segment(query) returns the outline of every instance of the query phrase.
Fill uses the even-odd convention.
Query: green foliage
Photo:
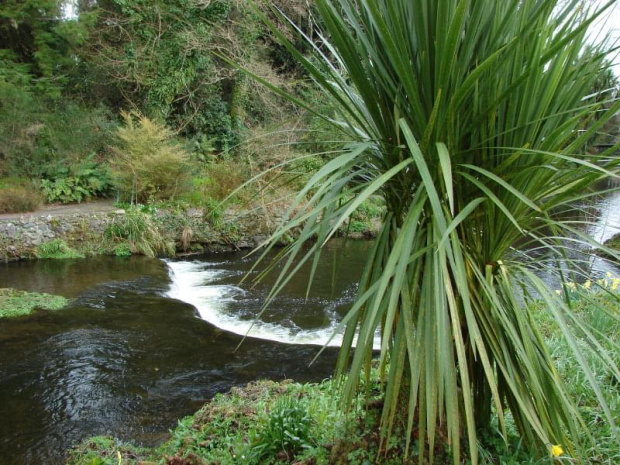
[[[145,114],[162,121],[179,132],[190,135],[202,135],[215,140],[218,150],[225,150],[237,143],[237,135],[230,112],[230,89],[234,84],[234,75],[214,57],[214,52],[226,48],[241,57],[255,49],[246,46],[240,30],[255,28],[257,23],[244,21],[247,5],[226,0],[219,0],[206,3],[183,0],[164,2],[129,2],[122,0],[111,0],[98,3],[94,10],[98,19],[82,55],[90,70],[90,94],[95,101],[106,101],[119,111],[125,103],[123,96],[135,104]]]
[[[109,161],[111,170],[113,183],[123,198],[130,199],[132,203],[152,199],[166,199],[173,198],[187,190],[189,180],[190,166],[188,156],[182,147],[174,143],[172,132],[162,124],[154,122],[143,116],[123,112],[124,126],[117,129],[117,134],[120,144],[113,149],[113,154]],[[133,118],[138,118],[137,124]]]
[[[64,176],[71,167],[79,167],[83,159],[85,164],[92,163],[91,154],[95,154],[99,159],[105,156],[112,138],[112,123],[105,107],[89,109],[69,101],[54,103],[29,91],[23,87],[5,83],[0,80],[0,154],[0,175],[22,176],[32,178],[44,178],[52,180],[59,176]]]
[[[607,241],[606,241],[605,245],[610,248],[620,251],[620,233],[614,236]]]
[[[441,441],[458,465],[464,447],[473,463],[479,462],[477,445],[480,431],[489,431],[495,419],[500,434],[507,438],[509,416],[527,448],[539,457],[552,457],[560,444],[570,455],[581,459],[592,440],[588,426],[557,370],[539,326],[523,303],[532,302],[534,289],[573,354],[575,365],[593,391],[612,433],[616,422],[582,349],[582,344],[593,348],[615,381],[620,379],[620,369],[601,344],[602,334],[590,329],[568,300],[547,287],[534,272],[540,266],[566,260],[573,251],[557,237],[570,236],[582,245],[602,247],[567,221],[553,215],[559,209],[571,212],[597,181],[613,178],[620,160],[611,156],[613,149],[599,157],[583,154],[586,141],[620,109],[619,100],[584,129],[583,122],[600,106],[589,93],[604,66],[605,46],[584,54],[585,33],[593,14],[578,1],[532,0],[486,1],[316,0],[329,44],[316,45],[317,61],[305,59],[275,25],[270,28],[324,91],[339,105],[337,113],[323,116],[340,131],[343,145],[302,189],[288,212],[289,221],[271,237],[274,245],[300,227],[299,239],[279,254],[278,278],[265,307],[306,261],[318,262],[322,245],[350,220],[365,200],[380,194],[386,207],[382,228],[366,263],[355,302],[345,318],[346,329],[337,372],[349,372],[344,391],[345,404],[355,400],[362,373],[373,358],[375,335],[381,334],[380,367],[385,388],[381,420],[382,443],[387,446],[396,436],[403,445],[404,460],[416,452],[419,462],[434,462],[436,445]],[[579,267],[569,262],[568,267],[578,274]],[[526,251],[536,249],[536,259]]]
[[[374,365],[369,374],[362,376],[360,389],[367,395],[358,397],[347,415],[340,408],[341,383],[335,379],[316,384],[275,383],[270,381],[253,382],[243,389],[233,388],[228,394],[218,395],[192,416],[179,421],[169,440],[154,450],[139,449],[109,438],[94,438],[87,440],[69,453],[68,465],[91,463],[85,460],[100,460],[106,464],[121,451],[123,459],[149,462],[194,460],[198,463],[219,463],[223,465],[243,463],[290,463],[399,465],[403,463],[404,446],[403,425],[398,425],[384,444],[380,440],[381,406],[385,400],[379,370]],[[556,362],[558,375],[564,379],[571,397],[579,398],[579,410],[587,420],[598,446],[586,451],[583,463],[618,463],[619,451],[609,424],[601,419],[602,414],[596,394],[584,380],[573,351],[561,336],[559,324],[546,309],[546,302],[538,300],[530,304],[531,315],[537,322]],[[576,285],[573,293],[577,311],[585,321],[597,328],[606,328],[611,357],[620,358],[620,304],[608,294],[620,278],[609,276],[589,284]],[[511,415],[506,414],[507,438],[503,438],[492,430],[481,432],[477,446],[481,462],[487,465],[550,464],[558,460],[539,458],[534,450],[526,446]],[[620,415],[620,404],[617,393],[618,385],[609,381],[611,374],[591,350],[586,349],[614,416]],[[303,446],[286,457],[279,446],[283,429],[280,425],[288,424],[304,432],[296,435],[304,438]],[[452,462],[446,442],[437,443],[437,463],[448,464]],[[257,455],[268,447],[272,453]],[[498,421],[494,420],[493,427],[499,428]],[[465,456],[462,463],[471,463]],[[588,341],[580,340],[585,347]],[[564,460],[575,460],[567,456]]]
[[[0,288],[0,319],[3,318],[15,317],[30,314],[34,309],[39,308],[49,310],[57,310],[67,306],[68,300],[61,296],[57,296],[44,293],[36,293],[16,290],[9,288]]]
[[[303,385],[289,382],[257,381],[249,384],[244,388],[233,388],[230,393],[222,395],[218,394],[193,416],[182,419],[171,433],[171,438],[155,450],[135,452],[136,460],[151,460],[157,462],[165,458],[169,461],[195,460],[199,463],[218,463],[225,465],[244,463],[264,464],[277,463],[286,451],[289,455],[287,461],[326,463],[330,452],[324,446],[334,440],[336,432],[345,437],[346,424],[345,415],[338,407],[335,396],[339,390],[335,381]],[[115,450],[131,450],[130,446],[122,445],[110,439],[93,438],[85,441],[69,454],[68,464],[83,464],[85,459],[105,459],[116,455]],[[361,403],[353,414],[362,414]],[[96,442],[105,446],[95,447]]]
[[[67,462],[76,465],[110,465],[129,464],[137,464],[142,458],[146,458],[147,449],[142,448],[127,444],[110,437],[100,436],[96,436],[83,441],[80,445],[72,449],[68,453]]]
[[[63,3],[56,0],[7,0],[0,5],[0,45],[10,53],[4,53],[4,57],[11,56],[11,61],[21,68],[20,74],[27,75],[27,80],[35,92],[54,98],[60,97],[63,85],[67,83],[66,74],[75,66],[74,51],[83,44],[87,34],[88,15],[81,16],[78,20],[66,21],[61,20]],[[4,73],[0,72],[1,82]],[[8,69],[16,67],[12,64]]]
[[[15,213],[30,212],[36,210],[42,203],[43,199],[30,183],[21,183],[11,186],[0,186],[0,213]]]
[[[241,163],[230,160],[207,164],[202,169],[204,177],[193,179],[193,189],[194,195],[198,194],[205,199],[212,199],[218,201],[222,201],[227,198],[242,184],[247,180],[248,176],[247,171],[247,167]]]
[[[67,259],[84,258],[84,255],[69,247],[65,241],[61,239],[56,239],[37,246],[35,252],[36,257],[40,259]]]
[[[355,212],[351,216],[350,220],[346,226],[345,233],[363,234],[369,236],[374,236],[385,214],[385,208],[380,197],[371,197],[363,202]]]
[[[128,252],[142,254],[151,257],[162,255],[173,256],[175,252],[174,244],[168,241],[161,233],[155,225],[150,214],[141,211],[139,207],[131,207],[126,210],[124,215],[120,215],[115,218],[113,222],[108,225],[104,233],[104,237],[115,245],[112,246],[113,253],[117,256],[126,256]]]
[[[117,257],[128,257],[132,255],[132,250],[130,245],[126,243],[121,243],[119,244],[114,246],[112,250],[113,255]]]
[[[53,180],[43,178],[40,182],[43,194],[46,196],[48,202],[59,202],[63,203],[80,202],[86,199],[103,196],[108,193],[110,186],[110,179],[106,168],[102,165],[94,161],[92,154],[75,164],[63,169],[58,169]]]
[[[249,461],[256,464],[269,463],[280,453],[284,453],[289,461],[304,448],[310,448],[309,440],[311,423],[307,408],[301,400],[288,397],[283,397],[277,400],[269,413],[266,422],[260,427],[251,440],[251,445]]]

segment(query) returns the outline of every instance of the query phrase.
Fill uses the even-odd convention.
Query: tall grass
[[[162,255],[167,256],[174,256],[175,252],[174,242],[168,240],[157,227],[148,213],[142,212],[138,207],[132,206],[126,210],[125,214],[117,218],[107,226],[103,236],[114,243],[122,245],[126,244],[129,248],[128,252],[142,254],[150,257],[154,257]],[[126,255],[121,249],[117,249],[117,255]]]
[[[381,195],[386,205],[383,227],[369,255],[354,304],[344,319],[344,340],[337,370],[350,373],[343,390],[346,402],[354,399],[364,367],[370,365],[376,333],[381,335],[380,360],[385,399],[382,416],[382,437],[386,440],[403,425],[406,455],[417,454],[419,461],[433,462],[436,443],[441,439],[451,450],[454,464],[460,463],[463,446],[472,462],[477,464],[479,431],[490,429],[494,418],[506,437],[505,413],[509,412],[525,444],[540,456],[557,454],[559,445],[569,456],[580,457],[593,438],[558,372],[537,323],[524,303],[540,297],[573,354],[586,382],[591,385],[614,432],[614,421],[583,350],[584,343],[606,364],[615,379],[620,379],[618,367],[599,342],[601,335],[582,321],[567,295],[556,295],[534,272],[541,264],[554,268],[563,280],[564,264],[575,244],[602,247],[579,230],[573,215],[556,215],[557,211],[570,212],[590,194],[597,181],[618,176],[613,150],[596,156],[584,153],[584,145],[620,108],[620,101],[600,102],[590,94],[607,54],[604,44],[584,53],[586,30],[613,2],[594,12],[578,1],[530,0],[316,0],[325,29],[321,44],[313,44],[317,58],[305,59],[274,26],[273,31],[338,107],[338,117],[326,119],[340,129],[344,144],[300,191],[286,222],[272,237],[272,245],[300,226],[299,239],[279,253],[279,277],[266,306],[305,262],[317,263],[322,247],[370,196]]]

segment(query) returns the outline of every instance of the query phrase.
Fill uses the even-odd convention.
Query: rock
[[[17,230],[16,226],[12,223],[9,223],[6,228],[6,234],[10,239],[14,239],[15,238],[17,234]]]

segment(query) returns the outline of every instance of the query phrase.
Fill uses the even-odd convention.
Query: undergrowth
[[[174,247],[174,243],[169,241],[163,236],[154,223],[150,213],[142,210],[141,207],[130,207],[125,210],[125,214],[116,218],[115,221],[108,225],[104,233],[104,237],[113,243],[112,249],[115,255],[120,256],[124,256],[133,253],[142,254],[151,257],[162,255],[174,255],[175,251]]]
[[[18,179],[7,178],[0,182],[0,214],[5,213],[17,213],[30,212],[36,210],[43,202],[43,198],[32,185],[29,181]]]
[[[35,250],[36,257],[40,259],[67,259],[84,258],[84,255],[73,249],[62,239],[57,239],[38,245]]]

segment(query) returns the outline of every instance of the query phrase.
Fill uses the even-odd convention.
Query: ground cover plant
[[[604,248],[576,228],[575,205],[591,195],[595,181],[617,177],[616,146],[597,156],[583,150],[588,140],[620,109],[620,101],[599,102],[591,93],[608,52],[604,45],[585,50],[586,29],[613,1],[594,12],[577,1],[495,1],[318,0],[316,4],[324,25],[323,41],[315,47],[317,60],[305,59],[276,27],[271,29],[340,108],[338,115],[324,117],[342,131],[343,149],[326,157],[328,162],[312,177],[293,204],[288,220],[272,238],[274,245],[295,228],[302,227],[300,237],[280,254],[279,279],[272,292],[273,297],[295,274],[303,262],[317,262],[323,245],[368,197],[380,194],[386,207],[383,225],[365,267],[356,301],[343,322],[346,327],[337,373],[347,375],[344,403],[354,400],[364,370],[371,362],[376,333],[381,334],[380,370],[385,395],[380,430],[385,444],[397,430],[404,440],[404,456],[433,463],[438,442],[448,447],[454,464],[461,462],[463,449],[474,464],[480,461],[477,446],[480,437],[493,433],[493,423],[506,439],[510,417],[526,447],[540,457],[558,455],[560,450],[573,457],[583,457],[594,438],[558,370],[536,319],[524,304],[538,298],[572,353],[585,383],[591,386],[617,441],[615,420],[578,338],[584,338],[617,381],[620,376],[617,363],[599,340],[606,336],[589,328],[565,291],[558,295],[534,273],[543,266],[562,281],[579,275],[588,259],[566,262],[575,247]]]
[[[52,295],[45,293],[37,293],[29,292],[8,288],[0,288],[0,318],[21,316],[29,314],[35,309],[40,308],[48,310],[57,310],[66,306],[69,300],[61,296]]]
[[[38,245],[35,250],[35,256],[40,259],[69,259],[84,258],[84,255],[70,247],[63,239],[55,239]]]

